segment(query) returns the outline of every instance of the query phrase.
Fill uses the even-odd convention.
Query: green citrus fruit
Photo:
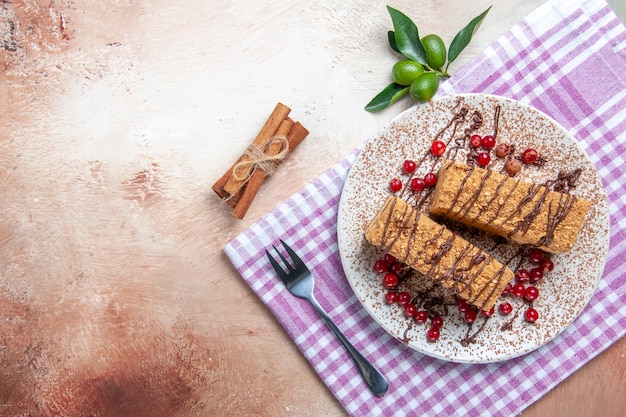
[[[446,60],[446,47],[442,39],[438,35],[434,34],[430,34],[423,37],[421,41],[426,53],[427,62],[430,67],[434,69],[439,69],[445,64]]]
[[[396,62],[392,68],[392,73],[393,81],[401,85],[407,86],[411,85],[414,80],[419,76],[424,73],[424,69],[422,65],[410,59],[406,59]]]
[[[409,91],[410,96],[417,102],[427,102],[434,96],[438,89],[439,83],[439,78],[435,73],[426,72],[416,78],[414,82],[411,85]]]

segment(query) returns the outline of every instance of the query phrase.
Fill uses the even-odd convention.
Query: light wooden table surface
[[[392,27],[383,0],[235,1],[98,0],[88,1],[1,0],[0,9],[0,207],[0,416],[79,416],[341,416],[346,414],[278,323],[239,276],[220,249],[226,242],[380,129],[407,105],[401,104],[373,116],[362,108],[387,81],[395,58],[387,49],[385,32]],[[310,136],[263,188],[243,221],[234,220],[209,187],[240,156],[277,101],[292,107],[292,116],[310,129]],[[626,407],[626,342],[622,339],[527,409],[523,416],[619,416]],[[493,8],[478,34],[450,70],[455,71],[543,2],[543,0],[441,0],[395,0],[388,3],[412,16],[423,34],[436,32],[449,42],[457,30],[492,3]],[[609,1],[622,20],[626,22],[626,4],[621,0]]]

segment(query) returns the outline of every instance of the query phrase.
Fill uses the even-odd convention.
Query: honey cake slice
[[[492,256],[417,210],[400,198],[390,196],[366,228],[365,233],[366,240],[432,280],[479,309],[489,310],[496,302],[506,285],[515,276],[511,270]]]
[[[555,192],[545,185],[521,181],[495,171],[449,161],[440,169],[438,181],[434,191],[430,209],[431,214],[445,217],[509,239],[521,245],[530,245],[555,254],[566,252],[572,248],[576,240],[590,203],[567,193]]]

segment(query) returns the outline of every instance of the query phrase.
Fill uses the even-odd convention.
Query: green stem
[[[439,69],[434,69],[429,66],[426,64],[423,66],[425,67],[427,72],[431,72],[436,74],[437,76],[446,78],[450,78],[451,76],[452,75],[447,72],[447,66],[446,68],[442,70],[441,68]]]

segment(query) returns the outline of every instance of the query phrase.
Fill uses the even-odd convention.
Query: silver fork
[[[387,392],[388,384],[383,375],[368,361],[362,356],[346,338],[315,298],[313,293],[314,285],[314,279],[310,271],[297,254],[282,240],[279,240],[291,259],[293,266],[282,254],[275,246],[272,246],[281,259],[287,270],[283,269],[275,258],[272,257],[268,250],[265,251],[274,269],[291,294],[306,299],[311,303],[343,345],[353,360],[359,372],[364,379],[366,384],[375,396],[382,396]]]

